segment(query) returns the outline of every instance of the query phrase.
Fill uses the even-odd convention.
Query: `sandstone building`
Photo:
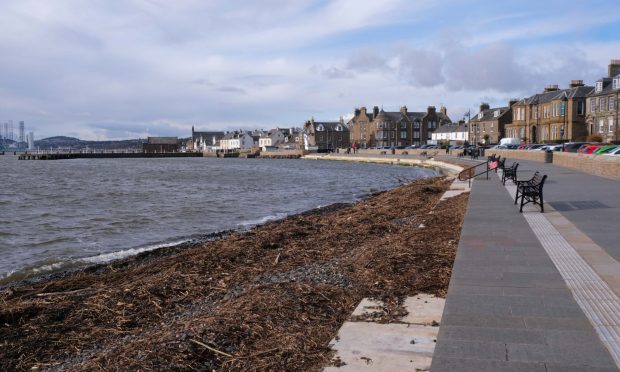
[[[601,136],[604,142],[620,141],[620,128],[618,128],[619,113],[618,106],[618,102],[620,90],[620,60],[612,60],[608,67],[608,76],[596,81],[594,89],[587,99],[587,116],[586,120],[587,128],[589,134],[597,134]]]

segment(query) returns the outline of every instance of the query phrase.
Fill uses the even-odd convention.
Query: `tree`
[[[490,135],[488,134],[484,134],[483,139],[484,139],[484,143],[487,144],[489,143]]]
[[[588,142],[603,142],[603,139],[601,135],[599,134],[592,134],[588,136],[587,139]]]

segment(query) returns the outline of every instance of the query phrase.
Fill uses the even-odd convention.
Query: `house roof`
[[[147,143],[150,144],[156,144],[161,145],[166,144],[175,145],[179,142],[177,137],[148,137],[147,139]]]
[[[497,108],[492,108],[483,110],[471,119],[471,121],[477,121],[475,122],[484,121],[490,121],[497,120],[503,115],[507,112],[509,111],[510,107],[495,107]],[[496,118],[495,113],[498,109],[500,111],[498,116]],[[480,118],[478,117],[480,113],[482,113],[482,117]]]
[[[564,89],[543,93],[536,94],[532,96],[525,98],[521,100],[516,103],[518,105],[524,105],[541,104],[549,102],[560,99],[565,95],[569,99],[579,98],[583,98],[590,94],[595,88],[591,86],[580,86],[578,87]]]
[[[613,79],[620,78],[620,74],[617,75],[611,78],[603,78],[598,80],[597,83],[602,81],[603,85],[603,89],[599,92],[595,92],[595,90],[592,91],[589,95],[589,96],[593,97],[605,95],[612,93],[614,93],[619,90],[617,89],[613,90]]]
[[[463,132],[468,132],[468,124],[466,123],[446,123],[435,130],[435,133],[444,133]]]

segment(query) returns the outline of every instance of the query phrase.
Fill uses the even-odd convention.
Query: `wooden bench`
[[[505,166],[502,170],[502,184],[505,185],[506,180],[509,179],[516,183],[517,175],[517,171],[519,164],[519,163],[514,162],[511,167],[507,168]]]
[[[543,188],[547,175],[543,175],[541,176],[539,172],[535,172],[532,178],[528,180],[523,180],[515,181],[517,188],[515,199],[515,203],[516,205],[519,197],[521,197],[520,212],[522,212],[523,206],[529,203],[533,203],[539,205],[541,208],[541,213],[544,213]]]

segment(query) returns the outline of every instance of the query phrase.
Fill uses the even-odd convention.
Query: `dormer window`
[[[478,119],[482,119],[483,115],[483,112],[480,112],[478,115]]]
[[[342,124],[341,126],[340,124],[336,126],[336,131],[343,131],[343,129]]]
[[[603,82],[601,81],[597,82],[596,83],[595,90],[597,93],[602,91],[603,89]]]
[[[500,110],[496,110],[495,112],[494,110],[494,117],[496,117],[496,118],[500,116]]]
[[[317,126],[317,131],[324,131],[325,129],[323,125],[321,124]]]
[[[613,88],[614,90],[619,89],[620,89],[620,78],[614,78],[613,81]]]

